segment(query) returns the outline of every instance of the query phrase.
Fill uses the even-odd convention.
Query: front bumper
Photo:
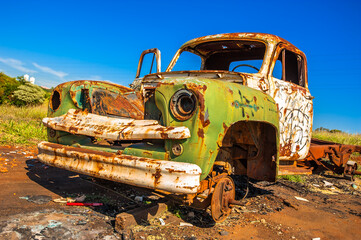
[[[111,153],[61,145],[47,142],[42,142],[38,144],[39,153],[38,157],[41,162],[53,166],[84,174],[136,186],[165,191],[172,193],[187,194],[197,193],[200,183],[200,176],[202,172],[199,166],[195,164],[162,160],[158,160],[128,155]]]
[[[71,109],[65,114],[57,117],[49,118],[48,117],[43,119],[43,124],[47,127],[55,130],[68,132],[72,134],[82,135],[107,139],[108,140],[131,140],[154,139],[186,139],[190,137],[190,132],[188,128],[184,127],[166,127],[161,125],[155,120],[137,120],[129,118],[111,117],[94,114],[83,111]]]

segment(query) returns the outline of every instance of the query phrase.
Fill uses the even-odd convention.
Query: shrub
[[[46,92],[40,87],[36,85],[27,82],[23,85],[21,85],[14,91],[13,96],[13,104],[18,105],[16,106],[33,105],[42,104],[45,100]]]
[[[14,78],[10,77],[5,74],[1,72],[0,73],[0,104],[7,103],[11,103],[12,101],[12,93],[23,83],[20,81],[18,81]]]

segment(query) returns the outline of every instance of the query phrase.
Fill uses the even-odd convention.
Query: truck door
[[[308,153],[311,140],[313,116],[313,106],[312,97],[308,89],[307,78],[307,68],[305,54],[287,46],[279,45],[276,50],[275,57],[270,70],[270,77],[271,81],[269,93],[275,100],[278,106],[280,122],[280,160],[296,160],[305,158]]]

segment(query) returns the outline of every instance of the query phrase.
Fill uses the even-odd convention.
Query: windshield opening
[[[266,49],[266,45],[264,43],[256,41],[232,40],[227,40],[225,41],[218,41],[202,43],[194,47],[188,47],[181,53],[179,58],[172,71],[191,70],[219,70],[240,72],[249,73],[257,73],[261,69]]]

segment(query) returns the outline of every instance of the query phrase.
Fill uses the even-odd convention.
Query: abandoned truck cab
[[[215,35],[198,38],[185,43],[177,52],[165,72],[160,72],[160,52],[155,48],[142,53],[136,80],[130,88],[104,82],[88,81],[78,81],[61,84],[54,89],[49,106],[49,115],[42,121],[48,128],[49,142],[39,143],[39,159],[50,165],[93,176],[160,191],[176,196],[190,206],[204,208],[211,205],[213,219],[218,222],[224,220],[230,212],[230,204],[236,204],[234,183],[230,175],[244,175],[257,180],[276,181],[280,159],[285,165],[305,158],[310,146],[312,122],[312,98],[307,87],[307,68],[305,55],[286,40],[273,35],[252,33],[232,33]],[[152,52],[157,58],[157,72],[139,78],[143,55]]]

